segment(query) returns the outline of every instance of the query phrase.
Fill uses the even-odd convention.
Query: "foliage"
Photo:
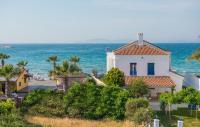
[[[25,112],[29,112],[27,113],[35,115],[54,116],[59,116],[61,117],[65,115],[65,105],[63,101],[63,93],[61,93],[49,90],[36,90],[27,95],[23,101],[21,111]]]
[[[25,67],[26,65],[27,67],[28,61],[21,60],[23,61],[19,61],[17,64],[18,67],[23,70]]]
[[[133,122],[134,120],[134,123],[141,125],[142,124],[147,126],[148,124],[149,123],[150,123],[153,116],[153,113],[151,109],[149,108],[145,108],[141,107],[143,108],[138,108],[134,114],[132,120]]]
[[[70,87],[66,94],[64,99],[66,104],[66,112],[69,117],[85,118],[90,119],[110,118],[115,119],[123,119],[125,110],[124,106],[128,97],[128,92],[125,90],[121,88],[109,87],[103,87],[97,86],[92,83],[90,84],[75,84]]]
[[[58,61],[58,57],[55,55],[51,55],[53,56],[49,56],[47,60],[47,62],[52,62],[53,66],[53,70],[55,71],[56,63]]]
[[[189,87],[188,87],[184,89],[183,89],[180,91],[176,93],[177,102],[182,103],[180,102],[191,104],[196,104],[194,105],[198,104],[197,100],[196,96],[197,98],[198,92],[198,91],[191,87],[191,86]]]
[[[70,62],[75,63],[75,64],[79,62],[80,60],[81,59],[77,56],[71,56],[70,58]]]
[[[195,52],[188,57],[189,60],[194,60],[199,61],[200,59],[200,48],[197,48]]]
[[[142,97],[147,94],[148,94],[149,90],[147,85],[146,84],[142,79],[139,79],[133,82],[132,83],[128,88],[129,92],[131,97],[137,97],[135,98]]]
[[[66,60],[64,60],[61,65],[57,65],[55,69],[55,72],[57,76],[62,76],[66,77],[67,75],[81,72],[81,70],[77,64],[71,63],[70,63]]]
[[[96,85],[96,82],[93,78],[88,76],[89,77],[86,77],[85,81],[84,79],[84,84],[92,84]]]
[[[15,109],[14,109],[8,113],[2,114],[0,114],[0,126],[3,127],[42,127],[38,125],[33,125],[29,124],[26,122],[25,121],[19,111]]]
[[[142,98],[137,98],[133,99],[135,98],[131,98],[127,100],[129,101],[126,102],[126,107],[125,105],[126,109],[126,116],[129,120],[129,117],[131,120],[134,116],[135,111],[136,112],[138,108],[145,108],[149,107],[149,103],[148,100],[146,100]]]
[[[1,65],[4,66],[5,62],[4,60],[10,58],[10,55],[4,54],[5,53],[0,53]]]
[[[19,69],[14,67],[14,66],[10,64],[8,64],[4,65],[4,66],[0,68],[0,76],[4,77],[6,81],[5,84],[5,94],[8,95],[10,94],[10,91],[8,85],[10,79],[14,77],[20,73],[20,70]]]
[[[15,108],[15,105],[14,101],[10,100],[12,99],[8,99],[5,101],[0,101],[0,114],[4,113],[2,114],[11,112],[12,109]]]
[[[124,77],[124,73],[117,68],[112,68],[111,70],[107,72],[107,73],[104,77],[104,81],[107,85],[112,86],[123,86],[125,83]]]
[[[99,107],[97,109],[97,114],[99,114],[101,118],[105,118],[118,119],[123,119],[125,115],[125,105],[127,100],[129,96],[128,91],[122,88],[117,87],[113,87],[112,86],[108,87],[103,87],[103,89],[101,91],[101,97],[99,101]]]
[[[67,113],[69,117],[73,117],[82,118],[80,117],[91,119],[96,119],[97,117],[95,113],[95,110],[98,104],[99,91],[98,87],[92,84],[83,84],[81,85],[77,83],[71,86],[67,92],[67,93],[64,98],[66,106],[66,113]]]

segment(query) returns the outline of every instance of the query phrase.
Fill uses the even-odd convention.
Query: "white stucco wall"
[[[184,80],[184,84],[182,85],[187,86],[191,86],[196,89],[199,90],[200,90],[200,78],[192,74],[188,73],[186,73],[184,77],[185,77]]]
[[[155,76],[168,76],[169,74],[170,60],[170,56],[168,55],[115,55],[112,53],[107,53],[107,71],[111,69],[112,67],[116,67],[118,68],[125,73],[125,75],[129,76],[130,74],[130,63],[137,63],[137,76],[147,76],[147,63],[155,63]],[[113,59],[113,63],[112,61]]]
[[[174,82],[176,85],[175,89],[176,91],[180,91],[182,89],[184,78],[185,77],[174,72],[170,71],[169,74],[171,78]]]
[[[171,88],[163,87],[155,87],[154,89],[150,89],[151,98],[152,97],[158,97],[156,96],[160,93],[165,93],[166,92],[171,93]]]
[[[107,70],[108,72],[111,68],[115,67],[115,54],[114,56],[113,52],[107,52],[107,60],[106,58],[107,64]]]

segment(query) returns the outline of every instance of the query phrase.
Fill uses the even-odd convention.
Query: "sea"
[[[11,47],[5,46],[7,47],[1,46],[0,48],[0,52],[5,53],[10,55],[11,57],[4,62],[11,64],[15,64],[22,60],[24,60],[28,61],[28,63],[27,67],[32,74],[38,74],[44,77],[44,78],[48,78],[48,71],[52,68],[52,64],[46,61],[50,55],[57,55],[59,59],[58,64],[62,62],[64,59],[68,60],[71,56],[75,55],[80,57],[80,63],[79,63],[83,71],[87,73],[91,73],[92,70],[95,69],[100,73],[105,73],[106,69],[106,50],[110,50],[111,51],[125,44],[126,43],[106,43],[90,44],[86,43],[88,44],[12,44],[8,45]],[[200,48],[200,43],[153,43],[156,45],[164,49],[171,51],[171,67],[179,73],[185,73],[187,72],[200,74],[200,61],[191,61],[187,60],[187,57],[192,54],[192,52],[196,50],[194,49]]]

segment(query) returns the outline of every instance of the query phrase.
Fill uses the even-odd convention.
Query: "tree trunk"
[[[171,104],[169,102],[169,117],[171,120]]]
[[[196,121],[197,119],[197,112],[199,105],[197,105],[196,108]]]
[[[3,58],[1,61],[2,68],[3,67],[5,63]]]
[[[9,89],[8,86],[8,81],[6,81],[5,84],[5,94],[8,98],[8,92],[9,94],[8,89]]]

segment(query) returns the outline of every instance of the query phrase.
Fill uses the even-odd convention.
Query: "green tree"
[[[17,65],[20,69],[24,70],[28,63],[28,61],[26,61],[22,60],[21,62],[20,60],[17,64]]]
[[[160,104],[160,105],[164,105],[163,104],[168,106],[169,117],[171,118],[171,105],[174,103],[176,103],[176,100],[173,94],[169,93],[162,93],[159,98]],[[161,109],[163,108],[162,106]]]
[[[53,66],[53,71],[55,71],[56,65],[57,60],[58,62],[58,57],[55,55],[50,56],[47,60],[48,62],[52,62]]]
[[[108,87],[103,87],[100,94],[101,94],[101,97],[99,101],[99,106],[97,108],[97,115],[98,113],[101,117],[102,118],[122,119],[123,119],[125,115],[125,105],[127,100],[129,96],[128,91],[124,89],[119,87],[107,86]]]
[[[181,90],[182,91],[177,92],[176,95],[178,102],[180,103],[182,103],[180,102],[194,105],[198,105],[198,100],[197,99],[198,95],[198,91],[192,87],[190,86],[186,88]],[[191,116],[192,114],[192,107],[191,109]]]
[[[153,115],[153,113],[151,109],[149,108],[138,108],[134,114],[132,119],[130,120],[135,121],[133,122],[139,125],[149,126],[147,125],[149,125],[152,119]]]
[[[10,64],[8,64],[4,65],[1,69],[0,67],[0,76],[4,77],[5,79],[5,95],[9,95],[10,93],[9,87],[9,83],[10,79],[16,76],[17,75],[19,75],[20,71],[19,69],[14,67],[14,66]]]
[[[146,84],[142,79],[139,79],[133,82],[128,86],[128,91],[129,89],[130,96],[138,98],[139,97],[144,97],[145,94],[146,96],[149,92],[148,86]]]
[[[5,59],[11,58],[9,57],[11,56],[3,53],[0,53],[1,64],[3,67],[5,63]]]
[[[126,107],[125,105],[126,109],[126,113],[125,113],[127,118],[130,119],[132,119],[134,117],[134,113],[136,112],[138,108],[145,108],[149,107],[149,103],[148,100],[146,100],[142,98],[132,98],[128,99],[128,101],[126,103]]]
[[[107,73],[104,77],[104,81],[107,85],[112,86],[117,86],[121,87],[121,86],[125,85],[124,73],[117,68],[112,68],[111,70],[107,72]]]
[[[75,64],[79,62],[80,60],[81,59],[77,56],[71,56],[70,58],[70,62],[71,62]]]
[[[200,61],[200,48],[197,48],[196,51],[191,54],[187,59],[190,60]]]
[[[15,108],[15,102],[10,99],[5,100],[7,101],[0,101],[0,114],[5,113],[7,113],[11,112],[12,109]]]

